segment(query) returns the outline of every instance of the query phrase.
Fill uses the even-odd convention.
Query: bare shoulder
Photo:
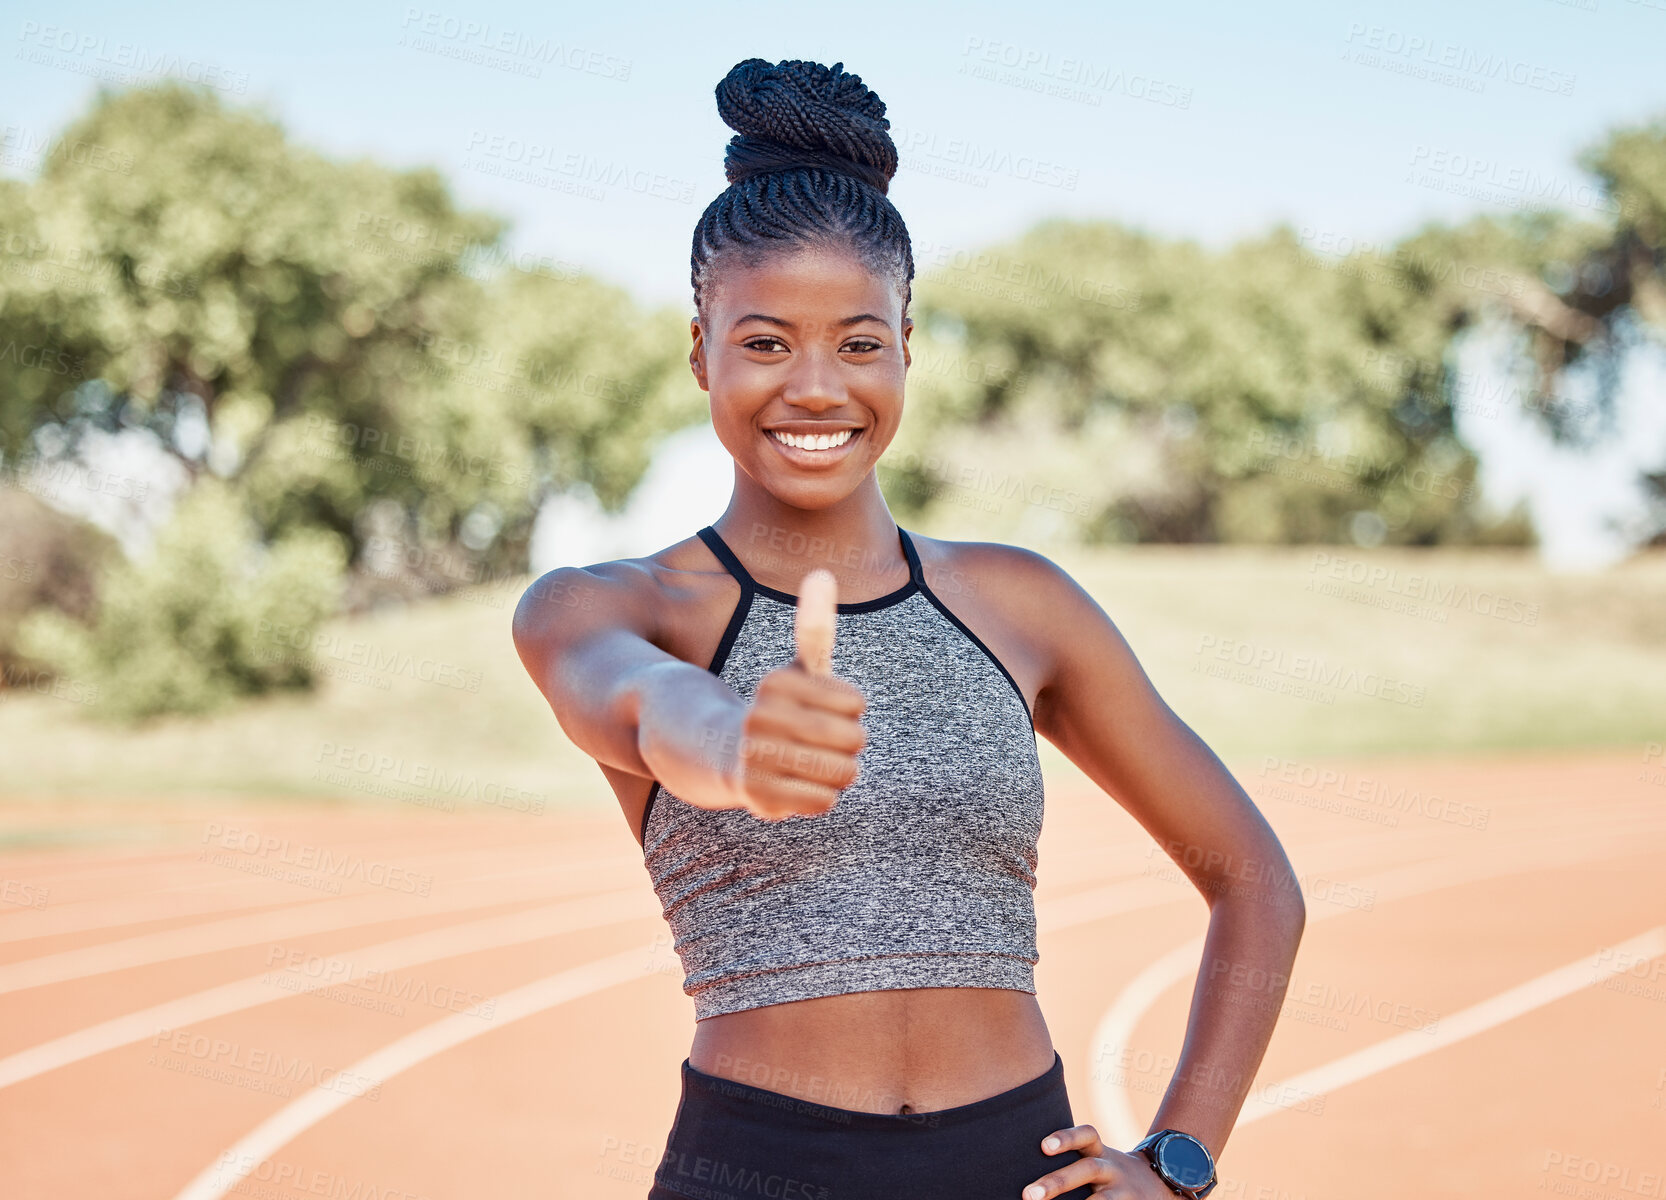
[[[699,607],[729,575],[711,569],[711,556],[696,536],[690,536],[649,555],[553,569],[536,578],[523,592],[513,617],[513,637],[522,652],[574,632],[603,628],[628,630],[663,648],[678,612]]]
[[[1045,555],[1025,547],[993,542],[948,540],[912,535],[921,558],[922,573],[929,587],[943,597],[954,594],[980,597],[1017,617],[1053,612],[1055,604],[1086,593],[1063,568]]]
[[[915,536],[914,540],[921,559],[922,576],[931,591],[989,643],[1003,661],[1008,662],[1028,695],[1034,698],[1054,681],[1061,665],[1069,660],[1072,634],[1093,611],[1104,617],[1092,599],[1061,566],[1042,553],[1020,546],[993,542],[948,540]]]

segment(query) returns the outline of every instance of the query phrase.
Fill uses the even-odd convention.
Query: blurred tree
[[[297,526],[266,547],[226,482],[208,477],[183,498],[149,555],[138,561],[117,563],[101,589],[95,618],[88,626],[53,608],[38,608],[24,616],[17,635],[19,649],[30,658],[53,664],[59,674],[81,686],[75,697],[99,714],[129,720],[171,712],[204,713],[235,697],[310,686],[313,681],[312,633],[336,607],[345,559],[345,540],[330,531]]]
[[[34,608],[49,607],[82,620],[90,620],[96,610],[97,580],[101,571],[121,555],[113,537],[87,522],[57,510],[20,488],[0,484],[0,689],[31,684],[43,664],[33,663],[17,649],[17,628],[23,616]]]
[[[337,535],[354,575],[401,579],[407,591],[444,591],[524,568],[533,516],[547,494],[582,484],[617,509],[646,466],[656,438],[699,416],[696,389],[669,385],[681,363],[680,332],[667,314],[641,314],[623,293],[561,267],[527,271],[504,265],[501,219],[458,209],[436,170],[394,171],[368,161],[337,162],[290,143],[277,123],[258,112],[228,108],[210,89],[171,84],[100,95],[89,113],[65,130],[32,186],[0,186],[0,341],[21,348],[0,358],[0,462],[17,474],[78,459],[91,432],[147,431],[193,482],[226,481],[214,494],[234,509],[227,526],[195,525],[208,536],[251,518],[259,545],[311,531]],[[228,679],[178,691],[182,705],[271,678],[227,666]],[[82,669],[99,668],[97,654],[75,653]]]
[[[1420,288],[1392,270],[1361,271],[1324,263],[1283,227],[1214,255],[1189,242],[1164,241],[1103,222],[1048,221],[1018,240],[960,261],[926,264],[917,293],[921,328],[900,472],[890,480],[904,506],[959,503],[1003,519],[1010,530],[1101,541],[1325,542],[1347,539],[1425,543],[1460,535],[1472,486],[1474,458],[1456,441],[1444,402],[1410,410],[1402,360],[1439,362],[1451,329],[1448,316]]]
[[[1584,220],[1560,211],[1526,212],[1502,218],[1477,217],[1456,226],[1429,225],[1399,245],[1405,275],[1426,293],[1430,307],[1459,329],[1478,319],[1500,320],[1517,332],[1525,386],[1511,385],[1503,399],[1522,408],[1560,442],[1579,447],[1619,435],[1617,403],[1630,356],[1641,347],[1666,348],[1666,117],[1648,123],[1615,128],[1580,152],[1578,164],[1596,180],[1597,196]],[[1666,471],[1644,475],[1655,493],[1655,540],[1666,540]],[[1420,380],[1419,394],[1443,391],[1449,383],[1437,369]],[[1666,445],[1658,461],[1666,465]]]

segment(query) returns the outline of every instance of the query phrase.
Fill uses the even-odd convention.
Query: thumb
[[[831,674],[831,656],[834,638],[836,611],[836,580],[827,569],[817,568],[806,575],[801,583],[795,616],[795,646],[797,659],[813,674],[823,676]]]

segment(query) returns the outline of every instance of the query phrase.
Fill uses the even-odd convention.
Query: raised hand
[[[737,785],[744,807],[762,820],[826,813],[858,776],[857,756],[867,741],[859,719],[866,702],[857,687],[830,673],[836,617],[836,582],[830,572],[817,568],[802,581],[795,617],[795,659],[761,678],[742,723]]]

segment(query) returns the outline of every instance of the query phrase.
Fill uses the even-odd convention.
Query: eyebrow
[[[788,329],[794,328],[793,323],[781,318],[753,312],[736,320],[735,327],[750,321],[760,321]],[[836,322],[836,327],[846,327],[867,321],[885,323],[885,319],[870,313],[862,313]]]

